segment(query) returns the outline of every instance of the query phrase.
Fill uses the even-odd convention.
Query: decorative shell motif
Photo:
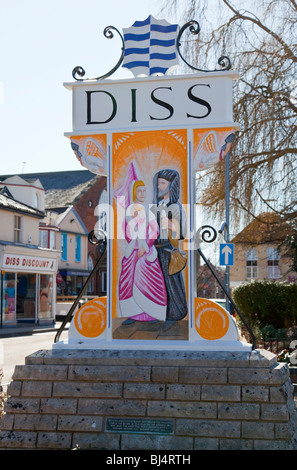
[[[88,302],[81,307],[76,313],[74,317],[74,322],[76,329],[81,335],[89,338],[93,338],[97,337],[102,334],[106,327],[106,297],[100,297],[100,299],[94,299]]]
[[[217,340],[223,337],[227,333],[229,326],[229,317],[227,312],[221,306],[214,302],[207,299],[197,298],[195,305],[195,326],[198,333],[201,337],[207,340]]]

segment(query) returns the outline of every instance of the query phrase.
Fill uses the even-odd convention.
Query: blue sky
[[[121,40],[117,37],[111,40],[106,39],[103,34],[104,27],[111,25],[121,30],[130,26],[137,20],[143,20],[150,14],[160,19],[165,17],[159,13],[163,3],[158,0],[81,0],[52,0],[48,2],[33,0],[0,0],[1,13],[0,18],[0,140],[1,174],[14,174],[66,170],[78,170],[82,168],[76,160],[64,132],[71,131],[71,92],[63,88],[63,83],[72,81],[72,69],[79,64],[85,68],[87,77],[95,77],[108,71],[117,63],[121,52]],[[121,68],[113,77],[131,77],[132,73]],[[169,22],[183,24],[179,17],[167,18]]]

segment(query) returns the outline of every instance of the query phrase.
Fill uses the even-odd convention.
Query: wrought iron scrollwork
[[[106,78],[110,76],[119,68],[123,61],[125,52],[124,38],[123,37],[119,30],[113,26],[107,26],[104,30],[103,34],[107,39],[111,39],[115,36],[114,35],[113,31],[116,31],[120,37],[122,42],[122,49],[121,47],[122,52],[120,57],[117,63],[110,71],[105,74],[98,77],[92,78],[77,78],[80,77],[84,77],[85,75],[85,71],[82,66],[77,66],[73,69],[72,74],[73,78],[78,81],[89,80],[98,80]]]
[[[88,241],[93,245],[99,245],[103,242],[102,241],[106,239],[107,237],[106,233],[101,229],[96,229],[96,231],[92,230],[88,235]]]
[[[198,229],[197,232],[196,237],[201,237],[202,240],[207,243],[211,243],[215,241],[217,237],[217,232],[215,228],[209,225],[204,225]]]
[[[226,71],[231,69],[231,63],[230,59],[226,56],[222,56],[218,59],[218,63],[220,67],[220,69],[208,70],[204,70],[196,67],[190,64],[182,55],[180,49],[181,43],[180,41],[182,36],[185,31],[185,30],[189,28],[189,31],[194,35],[198,35],[200,32],[200,26],[196,20],[192,20],[183,25],[183,26],[180,30],[176,41],[176,45],[179,56],[180,56],[184,63],[192,69],[198,71],[203,72],[207,72]]]

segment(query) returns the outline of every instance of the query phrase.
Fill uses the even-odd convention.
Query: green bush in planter
[[[233,296],[234,300],[248,324],[253,328],[257,326],[261,329],[267,325],[272,325],[276,330],[289,327],[297,323],[297,285],[290,283],[286,283],[278,281],[273,281],[266,280],[262,281],[253,281],[247,284],[241,285],[237,287],[233,290]]]

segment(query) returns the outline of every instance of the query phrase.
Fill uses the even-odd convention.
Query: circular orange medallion
[[[106,326],[106,307],[107,297],[101,297],[90,301],[83,305],[76,313],[74,317],[74,323],[77,331],[82,335],[86,337],[92,338],[97,337],[105,330]]]
[[[228,313],[219,305],[214,302],[207,299],[201,298],[195,298],[195,326],[198,333],[201,337],[207,340],[216,340],[221,338],[227,333],[229,326],[229,320]]]

